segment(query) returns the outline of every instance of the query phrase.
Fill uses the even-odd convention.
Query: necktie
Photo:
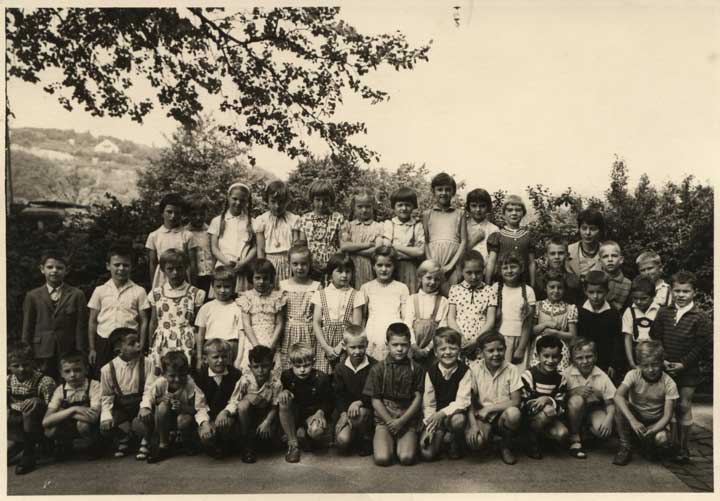
[[[53,303],[57,303],[61,296],[60,287],[56,287],[55,289],[54,287],[50,293],[50,298]]]

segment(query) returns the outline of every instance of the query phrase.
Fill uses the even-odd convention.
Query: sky
[[[413,71],[382,70],[370,76],[368,82],[390,93],[389,101],[376,105],[349,97],[339,115],[344,119],[365,121],[369,133],[355,138],[381,154],[380,162],[369,166],[394,168],[405,162],[427,165],[433,173],[445,170],[466,181],[469,188],[503,189],[519,193],[528,185],[542,184],[558,192],[570,186],[582,194],[594,195],[606,190],[615,153],[627,161],[631,185],[645,172],[656,185],[691,174],[703,182],[715,182],[720,161],[720,35],[720,5],[716,2],[582,2],[582,7],[570,1],[521,1],[423,0],[387,2],[342,2],[341,17],[365,34],[402,31],[413,45],[433,41],[428,63],[420,63]],[[7,87],[16,127],[71,128],[99,135],[110,135],[150,145],[164,146],[177,124],[157,109],[140,126],[127,119],[93,118],[81,110],[67,112],[40,87],[12,80]],[[260,165],[284,178],[297,162],[281,154],[263,149],[254,151]],[[311,141],[314,153],[321,156],[328,149],[321,143]],[[460,6],[460,27],[453,22],[453,6]]]

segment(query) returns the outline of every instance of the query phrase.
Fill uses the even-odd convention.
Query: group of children
[[[416,220],[417,194],[404,187],[390,197],[395,217],[382,223],[374,220],[375,197],[369,190],[354,194],[350,221],[331,209],[335,194],[330,183],[315,180],[309,189],[313,211],[299,217],[287,211],[288,189],[280,180],[269,184],[264,194],[269,210],[253,220],[250,190],[243,182],[229,186],[225,210],[206,225],[203,201],[168,194],[161,202],[163,225],[149,235],[146,246],[153,283],[149,293],[129,279],[134,261],[131,248],[112,247],[106,257],[110,280],[95,289],[86,309],[83,293],[64,282],[68,262],[58,253],[45,254],[40,267],[47,284],[26,294],[22,342],[8,351],[8,417],[23,445],[17,474],[34,470],[36,447],[53,440],[56,457],[66,456],[75,436],[89,440],[88,456],[97,458],[111,442],[115,456],[125,456],[134,444],[136,457],[153,463],[167,458],[179,443],[189,455],[202,449],[219,458],[241,449],[243,462],[254,463],[259,445],[285,440],[287,462],[299,462],[301,451],[334,442],[339,448],[373,456],[377,465],[436,459],[444,449],[451,458],[485,447],[498,436],[502,461],[515,464],[512,444],[517,434],[527,432],[527,455],[540,459],[545,440],[567,443],[573,457],[585,458],[584,431],[606,440],[616,427],[621,446],[614,464],[628,464],[635,435],[645,444],[673,445],[678,459],[687,462],[692,395],[699,382],[698,359],[711,342],[711,321],[694,304],[695,276],[679,271],[668,285],[662,279],[661,257],[649,250],[636,258],[640,274],[632,282],[622,274],[623,255],[617,242],[606,241],[603,214],[589,208],[578,215],[580,240],[572,245],[555,236],[545,244],[546,270],[536,269],[534,241],[520,224],[527,211],[521,197],[508,196],[501,207],[505,226],[500,229],[487,220],[493,204],[485,189],[468,192],[464,212],[451,206],[457,185],[443,172],[431,180],[435,205]],[[182,226],[182,212],[189,206],[188,226]]]

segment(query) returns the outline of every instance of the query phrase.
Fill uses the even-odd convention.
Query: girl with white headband
[[[217,261],[216,266],[224,266],[234,271],[237,276],[237,284],[236,291],[241,292],[248,289],[248,272],[250,264],[256,255],[255,239],[250,217],[252,205],[251,193],[249,187],[245,183],[235,182],[228,188],[225,206],[223,211],[220,215],[213,218],[207,230],[210,235],[212,252]]]

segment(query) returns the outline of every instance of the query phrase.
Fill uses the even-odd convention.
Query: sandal
[[[143,461],[147,460],[147,458],[149,454],[149,449],[146,444],[141,444],[136,455],[136,460]]]
[[[586,459],[587,455],[583,447],[581,442],[574,442],[570,445],[569,450],[569,454],[577,459]]]
[[[115,452],[114,453],[114,457],[117,458],[121,458],[126,456],[128,451],[129,446],[127,442],[122,442],[120,443],[119,443]]]

